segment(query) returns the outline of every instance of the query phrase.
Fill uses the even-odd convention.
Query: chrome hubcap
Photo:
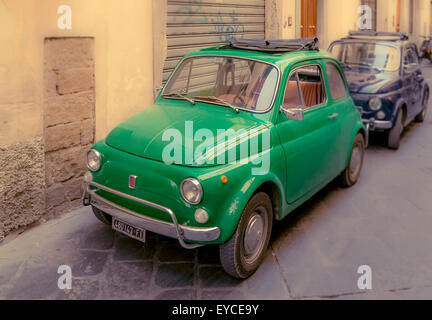
[[[362,152],[359,146],[357,146],[353,149],[352,154],[350,166],[350,173],[351,177],[356,177],[359,173],[361,165],[362,159]]]
[[[243,257],[247,263],[253,263],[260,255],[263,249],[267,235],[266,233],[268,222],[267,212],[265,208],[259,206],[255,211],[249,220],[244,234],[243,243]]]

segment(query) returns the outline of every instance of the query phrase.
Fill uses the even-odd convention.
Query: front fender
[[[408,105],[406,101],[402,98],[400,98],[395,105],[391,118],[392,125],[394,126],[398,115],[400,111],[401,110],[403,105],[407,106]]]
[[[284,212],[286,203],[285,198],[285,194],[283,191],[283,184],[279,177],[271,172],[264,176],[250,176],[241,182],[238,189],[226,203],[228,204],[220,208],[218,225],[221,231],[221,235],[217,242],[219,243],[223,243],[229,240],[235,232],[240,218],[247,204],[256,191],[265,184],[269,183],[276,187],[277,192],[279,193],[279,197],[277,197],[280,210],[279,212]]]
[[[368,138],[369,134],[368,130],[362,121],[361,117],[359,117],[357,121],[355,121],[353,129],[351,134],[350,143],[346,160],[346,165],[347,167],[349,163],[351,158],[352,147],[354,143],[355,138],[359,132],[361,132],[365,135],[366,148],[368,144]]]

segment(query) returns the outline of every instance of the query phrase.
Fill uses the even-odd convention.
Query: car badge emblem
[[[130,175],[129,178],[129,188],[131,189],[135,189],[136,185],[136,182],[137,176],[133,175]]]

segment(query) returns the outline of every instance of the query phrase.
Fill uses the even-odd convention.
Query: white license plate
[[[113,218],[112,221],[112,228],[115,230],[132,238],[138,240],[142,242],[145,242],[146,230],[139,228],[133,226],[120,220]]]

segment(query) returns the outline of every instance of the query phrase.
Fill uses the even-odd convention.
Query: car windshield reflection
[[[272,106],[279,80],[279,72],[275,66],[262,62],[232,57],[210,56],[186,58],[175,71],[165,87],[162,96],[166,98],[185,98],[219,105],[232,108],[236,110],[240,109],[253,112],[264,112],[270,109]]]
[[[330,50],[332,54],[338,58],[345,66],[355,66],[371,68],[378,72],[385,71],[395,71],[399,69],[401,61],[400,50],[392,46],[368,42],[347,42],[345,43],[338,43],[332,46]]]

